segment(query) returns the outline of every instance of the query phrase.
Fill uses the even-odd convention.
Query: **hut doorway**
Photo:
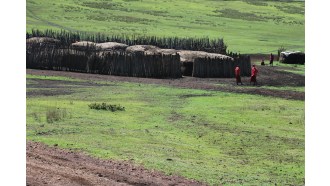
[[[193,62],[182,62],[181,69],[182,75],[185,76],[192,76],[193,68]]]

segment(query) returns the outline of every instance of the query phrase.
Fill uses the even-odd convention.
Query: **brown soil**
[[[160,172],[151,170],[147,170],[140,166],[136,166],[129,162],[120,161],[104,160],[90,157],[82,153],[73,151],[60,149],[56,147],[49,147],[43,144],[35,142],[27,142],[26,151],[26,173],[27,185],[31,186],[36,185],[52,185],[71,186],[92,185],[103,186],[132,185],[143,186],[152,185],[156,186],[169,185],[207,185],[202,183],[184,178],[179,176],[167,176]]]
[[[27,142],[26,151],[26,169],[27,185],[68,185],[72,186],[79,185],[207,185],[202,183],[177,176],[167,176],[162,173],[157,171],[147,170],[142,167],[136,166],[129,162],[123,162],[93,158],[79,152],[64,150],[54,147],[48,147],[42,144],[34,142]],[[157,79],[126,77],[103,75],[77,73],[58,71],[50,71],[26,69],[27,74],[55,76],[62,76],[87,80],[99,80],[113,82],[130,82],[156,84],[178,87],[230,92],[253,94],[299,100],[304,100],[305,96],[304,92],[273,90],[263,88],[263,86],[305,86],[305,77],[300,75],[285,72],[282,67],[259,66],[258,86],[253,86],[249,85],[249,77],[242,77],[243,85],[236,85],[234,78],[203,78],[185,77],[178,79]],[[27,84],[27,88],[43,88],[43,90],[36,91],[28,90],[27,97],[44,95],[49,96],[74,93],[73,89],[80,87],[101,86],[93,81],[80,82],[45,80],[33,80],[32,83]],[[102,86],[114,86],[112,85],[106,85],[102,84]],[[186,95],[188,97],[194,95]]]
[[[130,77],[116,76],[92,74],[78,73],[59,71],[35,70],[27,69],[27,74],[41,75],[62,76],[87,80],[97,80],[113,82],[129,82],[153,84],[158,84],[177,87],[209,90],[229,92],[252,94],[298,100],[305,100],[305,92],[278,90],[263,88],[263,86],[271,86],[280,87],[284,86],[297,87],[305,87],[305,76],[304,76],[283,71],[291,69],[288,67],[280,67],[258,66],[259,74],[257,78],[258,86],[251,86],[249,83],[249,77],[242,77],[242,81],[244,85],[236,85],[234,78],[203,78],[185,77],[177,79],[160,79],[142,78]],[[49,81],[44,88],[49,88],[49,86],[57,86],[57,81]],[[85,86],[98,85],[94,83],[85,83]],[[71,89],[62,88],[64,93]],[[33,94],[32,92],[28,94]]]

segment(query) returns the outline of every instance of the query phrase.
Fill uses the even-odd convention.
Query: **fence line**
[[[229,59],[217,58],[196,58],[193,64],[193,71],[192,76],[195,77],[199,77],[203,78],[208,77],[213,78],[211,77],[226,78],[230,78],[234,77],[234,70],[237,64],[239,66],[241,70],[241,76],[250,76],[251,74],[251,64],[250,57],[248,56],[242,55],[238,55],[238,56],[234,58],[234,60]]]
[[[182,78],[181,66],[184,64],[181,63],[179,54],[171,55],[156,54],[154,55],[147,55],[143,53],[135,53],[131,54],[123,52],[116,52],[100,53],[92,48],[87,48],[84,50],[75,50],[71,47],[66,47],[55,45],[41,45],[37,43],[35,44],[27,44],[26,59],[27,68],[40,69],[57,70],[88,73],[138,77],[161,78]],[[192,65],[192,76],[197,77],[211,77],[230,78],[234,77],[234,70],[236,65],[240,66],[242,76],[251,76],[251,65],[250,56],[242,55],[233,54],[234,60],[217,58],[196,58]]]
[[[62,49],[60,48],[36,45],[29,45],[27,48],[26,60],[27,68],[55,70],[61,70],[75,72],[93,73],[123,76],[141,77],[164,78],[178,78],[182,77],[180,68],[181,66],[180,61],[180,57],[178,54],[174,55],[147,55],[139,53],[134,54],[130,54],[123,52],[113,53],[109,53],[101,55],[94,51],[78,51],[71,48]]]
[[[187,38],[173,37],[166,37],[148,36],[132,35],[132,36],[121,34],[123,35],[112,35],[108,36],[100,33],[94,34],[83,32],[70,32],[62,30],[60,31],[50,30],[46,30],[42,31],[33,29],[30,34],[28,31],[26,34],[26,38],[37,37],[47,37],[54,38],[60,40],[60,44],[68,46],[76,41],[82,41],[82,40],[95,42],[97,43],[110,42],[117,42],[126,44],[130,46],[135,45],[153,45],[162,48],[182,50],[187,50],[204,51],[214,53],[226,54],[227,46],[224,42],[223,38],[212,39],[207,37],[199,38],[193,38],[185,37]]]

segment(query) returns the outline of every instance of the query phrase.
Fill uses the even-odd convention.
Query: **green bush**
[[[67,115],[67,111],[66,109],[54,108],[48,108],[46,114],[46,119],[48,123],[51,123],[62,120],[67,117],[68,113]]]
[[[125,111],[125,107],[123,107],[119,105],[113,105],[109,104],[102,102],[104,103],[92,103],[88,105],[90,109],[102,110],[106,110],[114,112],[119,110],[120,111]]]

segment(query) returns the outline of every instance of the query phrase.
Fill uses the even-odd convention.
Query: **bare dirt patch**
[[[167,176],[160,172],[151,170],[147,170],[142,167],[133,165],[132,163],[123,161],[104,160],[90,157],[82,153],[74,151],[60,149],[56,147],[49,147],[43,144],[35,142],[27,142],[26,151],[26,163],[27,185],[31,186],[36,185],[59,185],[63,186],[68,185],[72,186],[91,185],[105,186],[130,185],[153,185],[157,186],[168,185],[207,185],[202,183],[177,176]]]
[[[92,82],[79,82],[75,81],[57,80],[38,79],[34,79],[30,81],[32,82],[28,84],[27,83],[27,88],[30,88],[29,89],[26,93],[27,98],[28,97],[47,96],[68,95],[76,92],[78,91],[74,89],[87,87],[104,86],[112,86],[114,85],[99,84]],[[38,89],[41,88],[43,89]]]

